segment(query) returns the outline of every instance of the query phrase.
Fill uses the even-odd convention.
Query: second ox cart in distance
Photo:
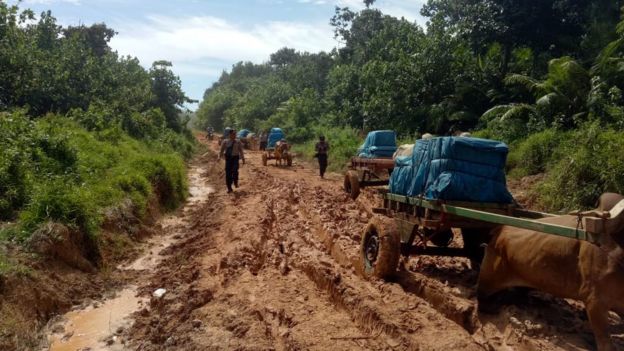
[[[599,214],[596,218],[591,211],[588,217],[580,218],[577,226],[565,226],[549,223],[547,219],[556,215],[526,210],[520,207],[507,190],[504,170],[508,149],[504,143],[484,139],[460,137],[442,137],[429,140],[418,140],[415,144],[411,155],[396,158],[388,189],[379,189],[383,207],[372,209],[377,215],[369,222],[362,236],[360,252],[365,275],[386,278],[395,273],[400,256],[420,255],[468,257],[474,266],[480,265],[484,252],[483,244],[488,242],[493,227],[504,225],[596,243],[609,227],[609,213]],[[462,248],[449,247],[455,235],[451,228],[459,229],[464,243]],[[619,207],[612,216],[619,216]]]
[[[351,158],[348,168],[344,178],[344,189],[350,195],[352,199],[356,199],[360,193],[360,189],[369,186],[380,186],[387,185],[394,166],[393,155],[397,149],[396,140],[396,132],[389,130],[381,130],[369,132],[364,142],[357,151],[357,155]]]
[[[266,148],[262,155],[262,162],[264,166],[267,166],[268,160],[275,159],[278,164],[282,166],[282,162],[285,162],[287,166],[292,166],[293,157],[290,149],[290,145],[286,142],[284,133],[281,128],[272,128],[268,136]]]
[[[249,130],[247,129],[242,129],[237,132],[237,137],[242,143],[245,149],[254,150],[258,150],[259,148],[259,142],[257,136]]]

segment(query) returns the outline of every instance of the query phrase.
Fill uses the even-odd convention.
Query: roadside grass
[[[363,140],[354,129],[349,128],[327,127],[328,128],[317,127],[314,132],[315,135],[324,135],[330,146],[328,167],[328,171],[335,172],[341,172],[345,169],[351,157],[356,154],[357,148],[362,144]],[[300,144],[294,145],[293,150],[298,156],[309,162],[315,162],[314,153],[315,155],[315,146],[319,139],[316,138]]]
[[[544,180],[531,189],[541,208],[548,211],[561,212],[582,208],[592,208],[600,195],[605,192],[624,193],[624,139],[624,132],[605,128],[597,123],[589,123],[575,131],[562,131],[551,129],[530,135],[525,139],[511,143],[507,166],[508,176],[515,178],[520,178],[541,173],[545,174]]]
[[[3,229],[0,239],[25,240],[40,225],[49,220],[56,221],[81,230],[89,235],[96,235],[102,220],[102,209],[121,203],[124,199],[131,198],[139,218],[145,214],[149,197],[156,194],[166,209],[173,209],[185,199],[188,189],[184,159],[191,156],[194,144],[186,137],[165,132],[158,138],[140,140],[130,137],[118,127],[92,132],[85,130],[78,123],[67,118],[51,115],[34,122],[19,113],[0,115],[0,135],[4,137],[0,144],[0,197],[4,199],[0,204],[0,219],[16,221],[17,225]]]

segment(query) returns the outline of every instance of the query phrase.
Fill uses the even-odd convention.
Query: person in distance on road
[[[268,140],[268,133],[264,131],[262,131],[259,138],[260,140],[260,150],[262,151],[266,150],[266,148]]]
[[[323,178],[327,168],[328,162],[328,152],[330,147],[328,142],[325,141],[325,136],[321,135],[318,142],[315,147],[316,153],[315,157],[317,157],[319,164],[320,173],[320,177]]]
[[[232,184],[238,189],[238,181],[239,159],[245,164],[243,145],[241,141],[236,138],[236,130],[233,129],[229,131],[228,138],[222,142],[219,154],[219,160],[225,156],[225,177],[228,194],[232,192]]]

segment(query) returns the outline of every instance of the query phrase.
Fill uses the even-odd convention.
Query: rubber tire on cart
[[[263,166],[267,166],[267,161],[268,159],[266,153],[263,153],[262,156],[262,162]]]
[[[462,237],[464,244],[464,248],[467,252],[467,255],[470,260],[472,269],[478,270],[484,257],[485,251],[484,247],[481,245],[489,243],[491,228],[462,228],[461,231]]]
[[[357,172],[353,171],[347,171],[344,178],[344,189],[350,196],[354,201],[359,196],[360,192],[359,178]]]
[[[363,275],[367,278],[376,277],[376,278],[387,279],[393,276],[396,272],[400,256],[401,243],[399,233],[395,221],[391,219],[382,217],[374,217],[368,224],[362,236],[360,248],[360,252]]]
[[[286,157],[287,161],[287,166],[290,166],[288,167],[292,166],[292,155],[288,154]]]
[[[450,229],[443,230],[437,233],[431,237],[430,241],[435,245],[439,247],[448,247],[452,242],[454,238],[454,234],[452,230],[453,229],[448,228]]]

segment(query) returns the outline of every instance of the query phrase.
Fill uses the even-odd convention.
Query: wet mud
[[[262,166],[260,152],[249,152],[247,164],[241,167],[240,186],[233,194],[226,194],[223,182],[223,164],[217,161],[214,152],[207,152],[190,175],[192,197],[182,212],[162,220],[162,233],[149,244],[144,257],[120,268],[141,271],[131,303],[134,308],[121,329],[100,337],[98,347],[138,350],[522,350],[594,350],[593,339],[582,304],[532,291],[507,295],[494,314],[478,313],[475,296],[477,273],[464,258],[414,257],[404,260],[394,281],[367,280],[360,274],[359,245],[364,227],[373,216],[370,209],[378,201],[373,190],[366,189],[355,202],[341,190],[342,176],[334,173],[321,180],[312,166],[296,162],[294,167]],[[614,339],[621,349],[624,345],[624,326],[615,314],[612,319]],[[161,297],[153,296],[158,288],[166,291]],[[462,245],[459,238],[452,245]]]

